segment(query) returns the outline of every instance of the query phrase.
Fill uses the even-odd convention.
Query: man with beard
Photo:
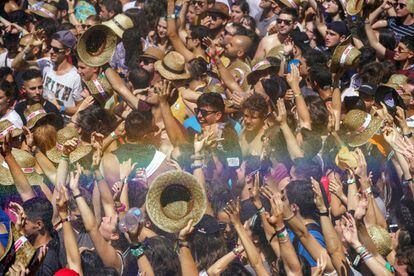
[[[292,8],[284,8],[280,13],[276,21],[278,29],[277,33],[264,37],[260,42],[254,58],[266,56],[269,51],[273,48],[285,42],[285,41],[289,36],[292,30],[294,30],[296,26],[298,18],[298,15],[296,10]]]
[[[212,34],[211,36],[215,39],[219,36],[223,28],[226,24],[229,19],[229,9],[227,5],[223,3],[219,2],[216,2],[213,7],[207,10],[207,15],[204,22],[204,25],[208,27],[210,30]]]
[[[26,99],[20,102],[15,106],[15,110],[19,115],[22,120],[24,125],[26,125],[26,119],[24,113],[28,106],[38,103],[42,105],[44,110],[48,113],[55,113],[57,116],[56,125],[57,129],[63,128],[63,120],[59,111],[56,106],[49,101],[43,98],[43,85],[42,76],[40,71],[35,69],[29,69],[24,71],[22,75],[23,83],[22,89],[25,94]]]
[[[54,34],[52,38],[50,52],[50,59],[48,58],[40,59],[36,61],[26,61],[26,53],[33,47],[31,42],[26,46],[24,50],[17,55],[12,64],[12,69],[27,68],[23,66],[38,66],[42,72],[43,78],[43,97],[47,99],[57,107],[61,114],[70,115],[75,114],[80,104],[83,99],[81,95],[82,90],[81,83],[81,79],[76,69],[71,62],[71,54],[76,44],[76,37],[69,31],[59,31]]]
[[[252,39],[249,37],[245,35],[234,35],[230,41],[225,47],[224,55],[229,58],[231,63],[230,64],[238,60],[243,61],[241,62],[246,62],[246,59],[248,56],[249,51],[252,46]]]

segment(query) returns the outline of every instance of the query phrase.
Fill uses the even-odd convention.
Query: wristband
[[[396,272],[395,271],[395,270],[392,265],[388,262],[386,262],[386,266],[385,264],[386,269],[392,273]]]
[[[95,180],[98,182],[102,181],[103,179],[104,181],[104,177],[101,175],[95,175]]]
[[[112,137],[115,141],[118,137],[115,133],[116,132],[111,132],[110,137],[111,135],[111,139]]]
[[[63,105],[61,106],[60,107],[60,113],[63,114],[65,113],[65,106]]]
[[[179,248],[184,247],[190,248],[189,247],[188,241],[182,240],[179,239],[178,242],[178,246]]]
[[[69,161],[69,157],[65,155],[62,154],[60,158],[60,160]]]
[[[405,180],[403,180],[401,184],[403,187],[407,187],[411,181],[412,183],[414,179],[412,177],[411,179]]]
[[[66,222],[70,222],[71,221],[71,217],[69,216],[65,218],[60,220],[60,223],[64,224],[62,223]]]
[[[319,216],[325,216],[329,217],[329,211],[321,212],[318,211],[317,214],[318,212]]]
[[[278,239],[283,239],[288,237],[288,233],[285,228],[283,231],[284,232],[278,233],[277,234]]]
[[[257,212],[260,216],[262,214],[266,211],[263,205],[262,207],[257,210]]]
[[[346,184],[347,182],[347,185],[355,184],[356,182],[356,180],[354,179],[347,179]]]
[[[275,232],[271,237],[269,240],[269,243],[271,243],[273,239],[277,236],[277,232]]]
[[[73,197],[75,200],[80,197],[82,197],[82,194],[80,193],[76,195],[73,195]]]
[[[145,250],[144,249],[143,245],[141,244],[138,246],[134,247],[130,247],[130,251],[132,255],[138,258],[142,256],[143,255]]]
[[[126,209],[126,207],[124,203],[118,202],[114,202],[115,211],[118,213],[121,213],[125,211]]]
[[[169,19],[175,19],[178,17],[174,14],[170,14],[172,15],[167,15],[166,18]]]
[[[204,155],[191,155],[191,159],[194,160],[203,160],[204,159]]]
[[[372,188],[371,187],[367,187],[369,188],[365,189],[365,192],[368,194],[372,194]]]
[[[202,168],[205,166],[202,164],[196,164],[192,163],[191,165],[191,169],[193,170],[197,169]]]
[[[295,215],[293,212],[292,215],[290,217],[286,218],[284,218],[284,221],[288,221],[295,217]]]

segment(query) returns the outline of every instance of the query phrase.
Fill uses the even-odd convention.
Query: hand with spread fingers
[[[319,212],[323,213],[327,211],[327,208],[324,202],[319,182],[317,182],[312,176],[311,179],[312,189],[314,193],[314,201],[317,208]]]
[[[77,148],[79,140],[78,138],[73,138],[73,139],[66,141],[63,146],[62,155],[68,157],[69,157],[70,153],[71,153]]]
[[[233,225],[241,225],[240,216],[239,218],[240,206],[240,200],[238,197],[236,201],[232,200],[226,204],[226,207],[224,207],[224,212],[229,216],[230,220]]]
[[[253,175],[252,180],[251,187],[249,187],[249,190],[250,198],[255,206],[258,210],[263,207],[263,205],[260,198],[260,189],[259,185],[260,179],[260,174],[261,173],[257,172]]]
[[[366,213],[368,206],[368,197],[366,192],[365,191],[359,194],[358,195],[358,202],[356,207],[355,210],[354,216],[356,220],[362,220],[366,214]]]
[[[8,132],[4,138],[1,145],[0,150],[1,155],[5,158],[6,156],[10,156],[11,155],[12,147],[11,140],[12,142],[12,137],[11,132]]]
[[[183,241],[187,240],[188,236],[194,231],[193,219],[190,219],[187,224],[183,229],[181,229],[178,235],[178,239]]]
[[[26,221],[27,216],[26,215],[22,206],[16,202],[10,202],[9,207],[10,212],[16,217],[15,227],[18,232],[22,232],[23,231],[23,227]]]

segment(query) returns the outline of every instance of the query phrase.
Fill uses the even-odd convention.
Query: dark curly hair
[[[299,211],[302,217],[314,219],[315,215],[316,206],[314,202],[314,195],[311,182],[307,180],[296,180],[289,183],[286,188],[287,196],[289,200],[290,204],[296,204],[300,208]]]
[[[114,128],[114,123],[115,121],[112,114],[108,111],[103,108],[98,104],[95,104],[83,110],[78,113],[77,125],[82,129],[82,140],[86,142],[90,142],[92,132],[97,132],[102,134],[106,137]]]
[[[257,94],[253,94],[253,95],[249,97],[243,102],[242,106],[242,110],[246,110],[255,111],[259,112],[260,116],[264,117],[267,115],[268,111],[268,106],[265,99],[261,95]]]
[[[154,271],[154,275],[166,276],[181,275],[181,271],[180,264],[177,253],[174,250],[173,243],[169,240],[160,236],[156,236],[151,238],[147,238],[144,242],[145,250],[145,255],[148,259]]]

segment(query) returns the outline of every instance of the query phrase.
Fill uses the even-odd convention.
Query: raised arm
[[[81,260],[77,242],[72,226],[70,218],[70,214],[68,212],[68,205],[69,197],[67,188],[63,185],[56,187],[58,195],[57,194],[56,203],[63,230],[64,248],[65,248],[68,267],[81,275],[83,275],[81,264]]]
[[[197,267],[197,266],[194,260],[187,240],[188,236],[188,235],[192,233],[194,229],[193,221],[194,220],[190,219],[185,227],[179,232],[178,236],[179,258],[181,267],[182,275],[185,276],[198,275],[199,273]]]
[[[5,137],[0,149],[2,155],[9,168],[12,177],[17,190],[23,202],[28,200],[36,196],[34,191],[31,186],[24,174],[21,168],[16,161],[12,154],[11,135],[10,131]]]
[[[379,41],[373,30],[369,19],[368,18],[365,22],[364,27],[365,25],[365,30],[370,46],[375,49],[378,56],[383,57],[385,56],[386,49]]]
[[[138,105],[139,99],[133,95],[133,94],[127,87],[124,82],[116,71],[112,68],[108,66],[105,71],[105,74],[108,80],[112,87],[125,101],[130,107],[134,110],[138,108]]]
[[[173,0],[168,0],[167,3],[167,35],[169,39],[175,50],[184,56],[186,62],[190,61],[196,57],[190,50],[188,50],[183,42],[180,38],[177,31],[176,23],[174,14],[175,8],[175,1]]]
[[[269,275],[268,271],[266,270],[260,257],[259,253],[256,248],[252,241],[248,235],[241,222],[239,217],[240,207],[240,201],[238,198],[236,202],[230,201],[224,209],[234,226],[237,232],[242,244],[245,249],[246,254],[250,264],[257,274],[258,275]]]

